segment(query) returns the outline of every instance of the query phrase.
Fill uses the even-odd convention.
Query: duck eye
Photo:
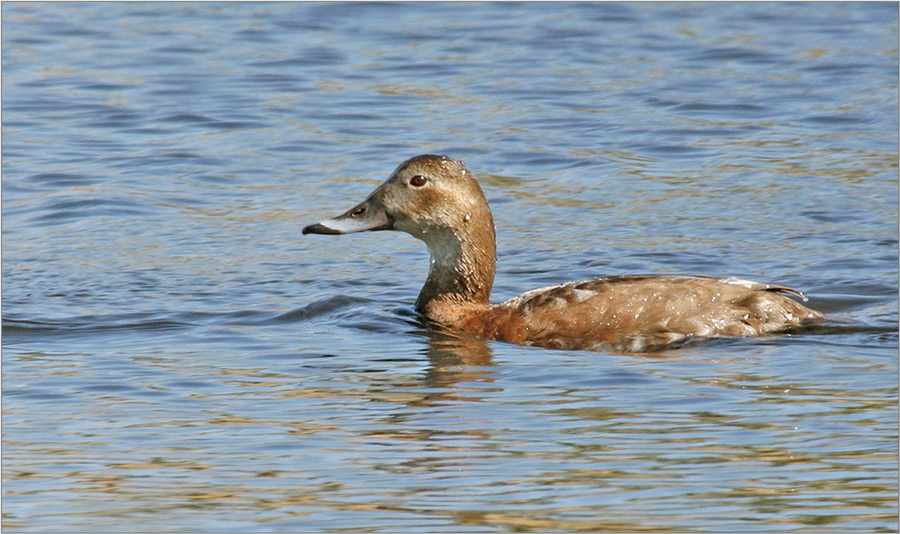
[[[421,187],[426,184],[427,180],[424,176],[420,175],[416,175],[411,178],[409,182],[411,186],[417,187]]]

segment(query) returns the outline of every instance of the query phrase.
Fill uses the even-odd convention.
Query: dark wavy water
[[[2,11],[3,529],[11,531],[894,531],[898,528],[898,12],[896,3],[525,4],[109,3],[4,3]],[[299,235],[301,227],[355,205],[405,157],[436,151],[465,160],[486,190],[498,228],[499,264],[494,300],[560,281],[626,273],[687,273],[742,277],[797,287],[810,295],[810,305],[847,323],[787,337],[717,342],[648,356],[555,351],[458,338],[425,327],[411,308],[428,267],[425,248],[407,235],[384,233],[329,238]]]

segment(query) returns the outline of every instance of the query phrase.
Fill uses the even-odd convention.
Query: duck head
[[[344,234],[367,231],[392,230],[405,232],[425,242],[431,255],[431,270],[419,302],[420,308],[424,301],[446,293],[459,295],[461,299],[486,301],[493,279],[496,253],[494,224],[487,202],[479,185],[463,163],[445,156],[428,154],[414,157],[401,163],[386,181],[377,188],[362,202],[339,216],[302,228],[302,234]]]
[[[302,228],[302,234],[344,234],[367,231],[394,230],[406,232],[427,243],[436,242],[450,234],[468,234],[472,228],[488,226],[493,241],[493,221],[481,188],[462,162],[440,155],[420,155],[401,163],[388,179],[371,193],[365,200],[339,216]]]

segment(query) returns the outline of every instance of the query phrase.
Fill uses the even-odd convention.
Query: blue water
[[[637,3],[633,4],[41,3],[2,3],[2,257],[3,529],[10,531],[743,531],[895,531],[898,527],[898,11],[896,3]],[[809,305],[846,321],[842,326],[790,336],[718,342],[650,355],[555,351],[450,336],[426,327],[412,309],[429,261],[424,246],[407,235],[300,236],[300,228],[356,205],[405,158],[429,151],[464,159],[481,183],[495,214],[499,253],[494,301],[561,281],[616,274],[683,273],[741,277],[796,287],[810,296]]]

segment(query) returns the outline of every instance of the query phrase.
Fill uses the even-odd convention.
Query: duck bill
[[[307,226],[302,229],[302,234],[317,234],[336,235],[368,231],[387,230],[392,229],[393,222],[381,205],[373,200],[374,194],[363,202],[339,216]]]

